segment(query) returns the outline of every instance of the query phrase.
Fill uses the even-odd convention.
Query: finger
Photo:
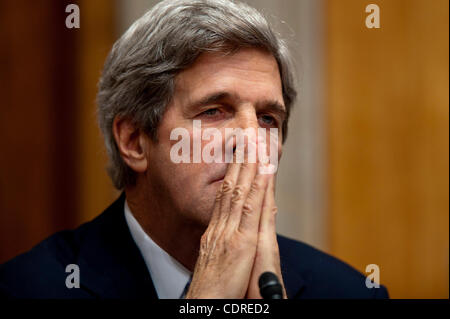
[[[227,221],[229,210],[230,203],[234,186],[237,182],[238,177],[241,165],[241,163],[236,161],[236,153],[234,153],[232,162],[228,166],[226,174],[222,183],[219,189],[216,197],[216,201],[214,209],[213,216],[210,223],[211,227],[211,232],[214,233],[220,234],[223,230]]]
[[[251,234],[257,234],[259,226],[262,209],[266,191],[270,176],[266,174],[257,174],[252,184],[244,205],[243,205],[241,214],[238,226],[237,226],[240,232],[247,232]]]
[[[237,150],[233,155],[233,162],[229,164],[229,168],[222,184],[222,198],[220,207],[221,211],[221,215],[224,221],[226,221],[228,217],[231,205],[232,195],[233,197],[233,191],[238,182],[239,178],[240,171],[243,164],[236,159],[239,155]]]
[[[266,191],[259,225],[258,242],[258,249],[265,252],[263,262],[265,269],[272,269],[279,277],[283,286],[284,296],[285,298],[287,296],[285,290],[281,270],[279,251],[276,230],[276,224],[277,208],[275,200],[275,180],[276,182],[275,174],[271,174],[268,183]]]
[[[211,217],[207,230],[208,231],[212,231],[217,223],[219,219],[220,211],[220,206],[222,195],[222,184],[218,189],[216,193],[215,201]]]
[[[256,142],[248,142],[255,144],[250,147],[246,147],[246,152],[247,160],[241,165],[238,178],[237,179],[236,185],[233,190],[231,195],[231,199],[229,202],[229,214],[227,223],[227,227],[230,232],[236,230],[240,222],[243,207],[251,188],[256,176],[258,163],[253,163],[249,162],[248,158],[249,150],[256,149]]]
[[[269,179],[266,190],[262,210],[259,227],[259,236],[265,236],[264,240],[265,239],[270,238],[276,238],[276,219],[277,209],[275,201],[275,174],[269,174]]]

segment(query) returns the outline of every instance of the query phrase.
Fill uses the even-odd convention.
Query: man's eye
[[[261,120],[263,125],[267,125],[272,126],[277,125],[277,123],[273,116],[268,115],[264,115],[260,117],[260,121]]]
[[[212,116],[217,115],[219,113],[218,109],[209,109],[201,113],[201,115]]]
[[[230,114],[221,108],[217,107],[213,108],[211,108],[204,111],[198,114],[197,117],[203,119],[204,121],[208,121],[213,122],[220,121],[226,119],[228,116]]]

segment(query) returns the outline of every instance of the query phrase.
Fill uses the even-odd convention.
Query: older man
[[[258,149],[276,152],[275,159],[281,157],[282,143],[276,143],[275,149],[268,148],[272,141],[285,141],[289,114],[296,95],[292,77],[292,67],[285,43],[274,33],[262,15],[248,5],[221,0],[162,1],[133,24],[115,44],[108,57],[100,80],[98,96],[98,116],[110,159],[109,172],[115,186],[123,191],[122,196],[97,218],[73,231],[60,232],[26,253],[0,267],[0,291],[5,296],[35,298],[261,298],[258,281],[262,273],[269,271],[276,274],[281,284],[281,293],[284,298],[367,298],[388,297],[384,287],[368,289],[364,276],[346,264],[307,245],[275,234],[275,170],[267,171],[259,152],[256,161],[251,161],[250,151]],[[214,161],[192,160],[195,149],[203,151],[210,142],[217,149],[231,149],[231,153],[216,157]],[[179,142],[173,132],[181,129],[188,134],[189,142],[181,151],[189,151],[184,161],[174,160],[174,145]],[[194,121],[199,121],[203,129],[215,129],[215,140],[205,139],[196,140]],[[263,133],[241,140],[226,129],[244,129]],[[68,281],[67,269],[76,269],[75,275]],[[225,161],[227,155],[233,160]]]

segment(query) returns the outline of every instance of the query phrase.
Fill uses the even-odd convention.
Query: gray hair
[[[176,75],[190,66],[201,53],[209,51],[232,53],[244,47],[262,48],[272,54],[278,63],[282,84],[284,102],[287,110],[287,117],[283,125],[283,143],[286,139],[288,114],[296,96],[293,74],[292,61],[285,43],[272,29],[264,16],[255,9],[245,4],[226,0],[167,0],[159,3],[135,22],[131,26],[114,45],[106,60],[99,83],[97,97],[99,126],[104,136],[107,152],[109,157],[108,172],[116,189],[122,189],[128,185],[134,185],[136,177],[135,172],[128,167],[122,159],[113,135],[113,121],[116,116],[127,118],[138,128],[147,133],[153,140],[157,140],[157,131],[158,125],[173,95]]]

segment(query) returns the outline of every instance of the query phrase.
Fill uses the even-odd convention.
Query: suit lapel
[[[79,237],[83,239],[80,249],[79,256],[80,278],[82,287],[100,298],[158,298],[148,270],[138,248],[131,237],[124,215],[124,204],[125,196],[123,192],[119,199],[117,200],[98,217],[91,222],[81,227],[80,231],[84,233]]]

